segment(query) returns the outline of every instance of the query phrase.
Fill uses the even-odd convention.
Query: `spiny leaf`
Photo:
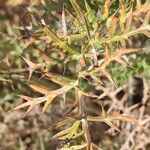
[[[109,48],[106,46],[104,53],[104,60],[101,66],[102,69],[103,67],[103,70],[109,65],[112,60],[111,51],[107,49]]]
[[[47,110],[48,106],[52,103],[53,99],[58,95],[56,94],[51,93],[53,94],[49,95],[47,99],[45,104],[44,105],[42,112],[43,113]]]
[[[66,12],[69,16],[72,21],[73,25],[78,28],[78,19],[75,17],[77,16],[75,16],[67,10],[66,11]],[[79,24],[80,24],[80,23],[79,22]]]
[[[86,64],[86,60],[84,55],[81,55],[79,59],[78,63],[76,67],[77,72],[81,71],[85,68]]]
[[[114,35],[116,32],[118,19],[115,17],[113,17],[111,24],[111,31],[110,29],[111,36],[115,36]]]
[[[63,119],[64,120],[57,122],[59,123],[56,123],[55,127],[58,128],[62,127],[63,126],[68,124],[68,122],[73,122],[74,120],[74,118],[67,118]]]
[[[136,119],[133,117],[127,115],[121,114],[120,114],[119,110],[118,112],[115,112],[110,116],[111,120],[120,120],[129,122],[133,123],[137,123],[137,119]]]
[[[33,108],[38,104],[36,103],[32,103],[29,107],[27,111],[26,112],[23,117],[25,117],[32,109],[33,111]]]
[[[104,13],[103,14],[105,18],[108,18],[109,14],[109,7],[110,7],[112,3],[111,0],[106,0],[104,6]]]
[[[35,68],[36,64],[27,59],[22,56],[22,57],[29,66],[29,67],[34,68]]]
[[[128,64],[124,61],[126,60],[123,60],[122,56],[126,54],[132,53],[137,51],[141,49],[135,48],[124,48],[120,49],[116,49],[116,51],[112,53],[110,53],[110,52],[107,48],[105,51],[105,55],[104,53],[105,59],[101,67],[102,68],[106,68],[108,65],[109,67],[109,65],[112,61],[116,61],[122,64],[122,65],[126,65]]]
[[[86,0],[84,0],[86,9],[87,11],[87,16],[90,23],[94,23],[96,21],[96,17],[94,12],[88,4]]]
[[[44,66],[46,65],[44,64],[36,64],[27,59],[23,57],[22,57],[29,66],[29,72],[28,83],[32,75],[35,70],[43,67]]]
[[[40,93],[45,95],[49,95],[51,92],[51,91],[45,88],[38,85],[33,84],[29,83],[28,85],[30,85],[28,86]]]
[[[145,16],[142,26],[145,26],[149,24],[150,22],[150,12],[148,12]]]
[[[66,23],[65,10],[63,5],[62,17],[62,21],[63,33],[65,37],[67,34],[67,27]]]
[[[70,83],[69,83],[61,88],[50,92],[48,95],[48,98],[43,108],[42,112],[44,113],[55,97],[59,95],[63,94],[67,92],[78,84],[78,80]]]
[[[86,33],[84,32],[80,33],[82,34],[72,34],[67,36],[66,39],[67,39],[69,44],[72,44],[74,42],[79,41],[85,38],[86,37]]]
[[[91,139],[89,131],[89,126],[87,120],[83,119],[82,120],[82,127],[84,134],[85,139],[87,144],[87,149],[89,150],[91,146]]]
[[[124,60],[122,59],[124,58],[116,58],[115,61],[116,61],[122,65],[123,66],[127,66],[129,64]]]
[[[103,75],[104,75],[110,80],[113,85],[117,88],[117,86],[113,80],[110,73],[105,69],[103,68],[99,68],[99,69]]]
[[[52,40],[53,40],[58,43],[61,43],[62,42],[60,38],[52,31],[48,29],[49,28],[45,26],[43,29],[44,32],[52,38]]]
[[[137,52],[139,50],[143,50],[140,48],[123,48],[121,49],[116,49],[116,50],[113,54],[113,58],[119,58],[126,54],[133,53],[133,52]]]
[[[95,150],[95,149],[98,150],[103,150],[96,145],[97,144],[92,143],[91,144],[94,149]]]
[[[133,9],[131,8],[127,15],[126,24],[126,31],[128,32],[132,29],[133,15]]]
[[[81,150],[85,148],[86,148],[87,144],[83,144],[81,145],[77,145],[66,147],[61,148],[60,150]]]
[[[26,41],[22,49],[23,51],[25,49],[32,44],[35,40],[36,39],[32,37]]]
[[[71,3],[73,7],[76,12],[78,18],[78,22],[80,22],[80,23],[87,33],[88,38],[90,38],[90,35],[88,27],[87,21],[83,13],[82,12],[81,8],[80,7],[76,1],[77,0],[70,0]]]
[[[120,15],[119,20],[120,18],[120,26],[122,31],[126,30],[125,29],[125,25],[124,27],[125,23],[124,25],[125,21],[126,15],[126,7],[123,1],[124,0],[119,0],[120,6]]]
[[[33,98],[25,95],[18,95],[19,97],[27,101],[28,101]]]
[[[63,75],[55,74],[57,73],[46,72],[44,75],[47,77],[52,81],[56,83],[61,85],[65,85],[71,82],[72,81],[73,81],[75,80],[67,76]]]
[[[102,112],[101,113],[102,118],[104,118],[108,115],[107,114],[102,104],[101,105]]]
[[[39,48],[35,47],[35,50],[38,50],[42,58],[45,62],[47,64],[48,64],[52,61],[54,60],[48,55],[46,54],[48,53],[46,53],[42,50]],[[48,43],[49,43],[49,42],[48,41]]]
[[[59,38],[54,32],[50,30],[46,27],[44,27],[43,31],[51,37],[58,45],[58,46],[66,51],[67,51],[72,54],[76,55],[80,55],[80,53],[76,50],[71,47],[66,43]]]
[[[105,114],[104,116],[100,116],[94,117],[88,116],[87,119],[89,121],[100,122],[104,122],[108,124],[108,125],[112,125],[113,127],[113,124],[110,124],[114,121],[117,121],[118,120],[130,122],[135,123],[137,123],[137,119],[134,118],[130,116],[128,116],[124,114],[120,114],[120,112],[113,112],[113,113],[108,115],[107,113],[107,115]]]
[[[15,111],[22,108],[32,105],[34,105],[34,102],[32,101],[28,101],[18,106],[13,109]]]
[[[144,13],[149,12],[150,8],[150,7],[149,3],[148,6],[146,3],[145,5],[141,5],[141,8],[136,10],[136,11],[133,12],[133,14],[134,18],[138,16],[142,13]]]
[[[72,5],[78,16],[80,20],[81,22],[82,20],[82,23],[85,21],[83,15],[83,14],[80,7],[76,1],[78,0],[70,0],[70,2]]]
[[[111,82],[112,83],[116,86],[114,87],[117,87],[112,78],[111,75],[106,69],[110,64],[112,61],[116,61],[122,64],[123,65],[127,65],[127,63],[123,60],[122,56],[126,54],[134,52],[140,49],[134,48],[128,48],[116,49],[116,51],[112,53],[110,52],[112,51],[108,50],[107,46],[105,49],[104,56],[104,60],[101,66],[92,71],[94,73],[96,73],[100,71],[100,72],[108,78]]]
[[[20,95],[20,97],[24,98],[28,101],[14,108],[13,111],[15,111],[25,107],[29,106],[29,107],[24,116],[25,116],[37,105],[45,101],[46,101],[47,97],[42,97],[34,98],[28,97],[24,95]]]
[[[108,30],[110,30],[112,23],[113,18],[114,16],[113,15],[109,17],[106,22],[106,26]]]
[[[146,31],[141,32],[148,37],[150,37],[150,31],[148,31],[144,30]]]
[[[105,123],[109,125],[109,126],[115,130],[119,131],[120,132],[122,131],[120,130],[119,129],[119,128],[111,122],[107,121]]]
[[[80,125],[81,121],[76,121],[71,127],[56,134],[51,138],[64,139],[68,138],[69,139],[74,137],[72,136],[74,136],[78,133],[78,129]]]
[[[80,93],[84,96],[95,98],[98,98],[98,96],[93,94],[89,94],[84,92],[79,89],[78,89]]]
[[[91,75],[91,78],[97,82],[101,85],[105,86],[104,85],[104,84],[100,79],[93,75]]]

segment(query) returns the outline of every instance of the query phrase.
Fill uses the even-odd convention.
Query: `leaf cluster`
[[[33,16],[33,31],[28,38],[23,39],[23,36],[19,40],[24,41],[21,54],[24,61],[28,66],[27,70],[29,73],[28,79],[26,81],[27,85],[42,95],[41,97],[36,98],[23,95],[18,95],[26,101],[22,104],[14,108],[14,111],[25,107],[29,107],[25,115],[26,115],[37,105],[44,103],[42,112],[45,113],[48,109],[49,106],[53,106],[56,99],[62,96],[66,105],[71,102],[67,102],[67,94],[72,93],[71,103],[72,107],[70,111],[65,114],[65,121],[60,123],[59,127],[70,122],[70,126],[51,137],[63,140],[69,139],[69,141],[82,137],[82,140],[74,145],[70,142],[64,145],[61,149],[82,149],[86,147],[87,150],[91,150],[95,148],[100,149],[95,145],[92,142],[89,131],[89,122],[103,122],[109,125],[114,130],[120,131],[118,127],[113,123],[119,120],[133,123],[138,122],[134,118],[118,112],[113,112],[109,114],[104,109],[102,104],[102,111],[97,117],[86,115],[84,108],[83,97],[96,98],[97,102],[101,100],[98,95],[91,94],[86,92],[87,88],[91,90],[93,86],[106,87],[109,80],[111,85],[117,88],[118,76],[115,69],[110,67],[117,65],[121,68],[126,67],[132,68],[129,61],[124,58],[132,53],[141,52],[144,48],[127,47],[127,43],[130,37],[141,34],[150,37],[150,5],[148,5],[148,1],[143,4],[138,0],[127,1],[123,0],[116,1],[107,0],[102,2],[94,0],[90,2],[86,0],[80,2],[77,0],[70,0],[70,4],[73,10],[72,12],[68,10],[64,6],[61,14],[56,24],[62,27],[56,28],[51,26],[42,18],[38,21]],[[46,79],[58,85],[56,89],[49,90],[36,82],[32,83],[32,76],[37,72],[42,76],[41,79]],[[24,51],[29,48],[33,50],[31,52],[38,51],[41,60],[37,63],[31,60],[31,57],[23,57]],[[49,7],[49,1],[45,0],[46,1],[41,1],[40,5],[41,9],[48,8],[42,13],[47,14],[53,8]],[[30,13],[34,15],[35,7]]]

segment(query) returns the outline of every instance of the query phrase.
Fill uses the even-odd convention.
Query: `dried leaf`
[[[103,75],[107,77],[116,88],[117,88],[117,86],[113,80],[110,73],[105,69],[103,68],[99,68],[99,69]]]
[[[28,85],[30,85],[28,86],[40,93],[45,95],[49,95],[52,91],[49,90],[45,88],[38,85],[33,84],[29,83]]]
[[[133,123],[137,123],[137,119],[133,118],[135,117],[128,116],[124,114],[120,114],[119,110],[118,112],[115,112],[110,116],[111,120],[120,120],[129,122]]]
[[[35,40],[36,39],[32,37],[26,41],[22,49],[23,51],[25,49],[32,44]]]
[[[113,128],[115,130],[116,130],[120,132],[121,132],[118,127],[111,122],[108,121],[104,123],[108,124],[111,128]]]
[[[103,14],[105,18],[108,18],[109,14],[109,8],[111,5],[113,1],[110,0],[106,0],[104,6],[104,13]]]
[[[87,120],[83,119],[82,120],[82,127],[84,134],[85,139],[87,144],[87,149],[89,150],[91,146],[91,139],[89,130],[89,126]]]
[[[117,59],[113,59],[122,65],[123,66],[127,66],[129,64],[124,60],[122,59],[124,58],[115,58]]]
[[[47,77],[52,81],[56,83],[61,85],[65,85],[69,83],[71,83],[69,82],[74,80],[69,78],[71,77],[69,77],[64,75],[59,75],[54,73],[48,72],[47,71],[44,75]]]
[[[136,0],[137,6],[136,5],[137,9],[140,9],[141,5],[141,0]]]
[[[65,10],[63,5],[62,18],[62,23],[63,31],[63,35],[66,36],[67,34],[67,27],[66,23]]]
[[[142,49],[138,48],[123,48],[121,49],[116,49],[116,50],[113,54],[113,58],[121,58],[123,55],[128,54],[135,52],[137,52],[137,51]]]
[[[15,6],[20,5],[25,1],[23,0],[14,0],[16,1],[12,0],[7,0],[6,3],[6,4],[9,8],[10,6],[13,7],[17,7]]]
[[[91,78],[97,82],[101,85],[105,86],[104,85],[104,84],[100,79],[93,75],[91,75]]]
[[[79,59],[78,63],[76,67],[77,72],[81,71],[85,68],[86,64],[86,60],[84,56],[85,55],[81,55]]]
[[[133,17],[133,9],[131,8],[127,15],[128,15],[126,21],[126,31],[129,32],[132,27]]]
[[[32,75],[35,70],[43,67],[44,66],[46,65],[44,64],[36,64],[27,59],[23,57],[22,57],[29,66],[29,72],[28,83]]]
[[[100,148],[95,144],[93,142],[92,145],[91,143],[92,147],[98,150],[103,150]]]
[[[42,112],[43,113],[47,110],[48,106],[52,103],[53,99],[57,96],[56,94],[52,94],[50,95],[49,95],[47,100],[45,104],[44,105]]]
[[[125,29],[125,25],[124,22],[125,24],[126,14],[126,7],[123,0],[119,0],[120,6],[120,18],[119,16],[120,22],[120,26],[122,31],[126,30]]]
[[[29,67],[34,68],[35,68],[36,64],[27,59],[22,56],[22,57],[26,63],[27,63]]]
[[[118,131],[121,132],[118,128],[118,127],[113,124],[112,122],[119,120],[124,121],[130,122],[133,123],[137,123],[137,119],[134,118],[130,116],[128,116],[124,114],[120,114],[119,110],[118,112],[114,112],[111,114],[107,115],[105,114],[102,116],[93,117],[89,116],[87,118],[88,121],[100,122],[104,122],[108,124],[109,126]]]
[[[115,36],[114,35],[116,32],[118,19],[115,17],[113,17],[111,24],[111,33],[110,31],[111,35],[111,36]]]
[[[33,98],[25,95],[18,95],[19,97],[27,101],[28,101]]]
[[[144,21],[142,25],[143,26],[149,25],[150,21],[150,12],[148,12],[144,18]]]
[[[72,82],[71,82],[59,89],[49,92],[47,101],[46,102],[43,108],[43,113],[44,113],[55,97],[62,94],[66,93],[71,89],[77,85],[78,81],[79,80]]]
[[[46,101],[47,97],[30,98],[29,100],[29,97],[25,96],[26,95],[21,95],[22,98],[28,99],[27,101],[27,102],[24,103],[14,108],[13,111],[15,111],[23,108],[29,106],[29,107],[24,116],[25,116],[37,105],[45,101]]]
[[[102,118],[104,118],[108,115],[107,114],[101,102],[101,107],[102,111],[101,114]]]

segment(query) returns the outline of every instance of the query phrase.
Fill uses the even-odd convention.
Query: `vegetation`
[[[56,1],[48,0],[37,0],[29,2],[9,0],[3,3],[0,27],[1,28],[0,55],[1,59],[0,66],[0,81],[2,89],[0,93],[1,98],[0,103],[3,116],[8,110],[12,113],[21,114],[23,113],[24,121],[27,121],[30,117],[38,119],[39,116],[46,116],[42,121],[43,126],[50,124],[49,130],[43,133],[43,129],[38,129],[38,136],[39,144],[35,149],[50,149],[72,150],[85,149],[89,150],[100,149],[132,149],[149,148],[148,132],[150,132],[148,123],[150,119],[147,111],[149,95],[148,82],[144,81],[144,90],[141,89],[143,96],[140,101],[143,105],[136,104],[132,106],[128,107],[128,97],[131,93],[129,87],[126,83],[129,77],[133,75],[138,75],[147,78],[150,72],[150,64],[148,60],[149,55],[148,38],[150,35],[150,2],[137,0],[104,0],[67,0]],[[25,143],[21,136],[19,139],[19,144],[15,148],[26,149],[30,149]],[[2,133],[1,139],[6,141],[5,133]],[[45,138],[41,137],[48,133],[48,143]],[[21,103],[21,99],[26,100]],[[124,133],[125,129],[128,136]],[[18,12],[13,11],[18,9]],[[107,137],[104,133],[107,132]]]

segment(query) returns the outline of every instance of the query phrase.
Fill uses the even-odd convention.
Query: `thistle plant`
[[[143,4],[138,0],[122,0],[116,1],[106,0],[102,2],[94,0],[91,1],[85,0],[80,1],[76,0],[70,0],[71,7],[70,11],[64,6],[61,13],[60,20],[55,22],[56,26],[54,27],[50,25],[41,17],[38,22],[32,14],[33,26],[33,31],[28,38],[18,39],[24,42],[23,51],[21,55],[22,58],[28,66],[27,70],[29,74],[25,81],[29,87],[41,94],[41,97],[30,97],[26,95],[18,95],[26,101],[22,104],[14,108],[13,110],[18,110],[28,106],[25,116],[37,105],[44,104],[41,112],[45,113],[58,102],[62,102],[65,109],[62,120],[54,126],[61,131],[54,135],[50,139],[58,139],[65,142],[58,148],[64,150],[70,150],[85,149],[89,150],[96,149],[102,149],[95,145],[92,141],[89,129],[89,122],[97,123],[95,122],[105,123],[113,129],[121,133],[120,128],[116,126],[115,122],[120,121],[126,121],[132,123],[137,123],[137,120],[133,117],[119,111],[124,111],[122,110],[112,110],[111,112],[107,112],[102,99],[102,95],[95,94],[96,89],[104,89],[110,87],[113,89],[118,88],[118,85],[114,82],[113,77],[111,72],[113,65],[118,64],[122,67],[134,69],[130,63],[126,58],[133,53],[139,53],[143,51],[142,47],[136,48],[127,46],[131,37],[142,34],[150,38],[150,6],[148,1]],[[93,100],[100,104],[102,110],[96,116],[88,115],[85,110],[86,105],[85,101],[88,100]],[[38,56],[40,61],[36,62],[32,57],[25,58],[24,54],[29,47],[34,54],[34,50],[40,54]],[[51,89],[44,85],[39,83],[38,80],[42,81],[46,79],[50,81],[51,84],[57,85]],[[49,6],[47,0],[41,1],[40,6],[45,9]],[[33,77],[40,74],[41,78],[33,80]],[[33,15],[35,10],[30,10]],[[112,102],[110,102],[108,107],[110,107]]]

